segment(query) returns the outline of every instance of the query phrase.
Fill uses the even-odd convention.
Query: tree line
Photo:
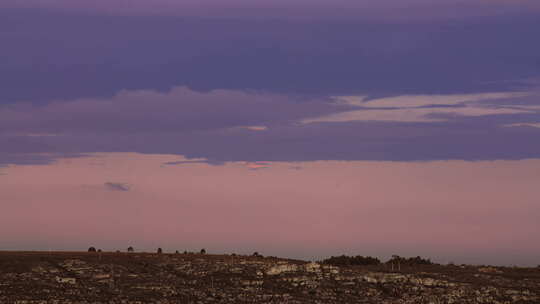
[[[322,264],[325,264],[337,266],[353,266],[357,265],[360,266],[379,265],[383,263],[377,258],[369,256],[360,256],[362,255],[352,256],[342,255],[340,256],[333,256],[321,261]],[[388,264],[402,265],[406,266],[425,265],[432,265],[433,263],[430,259],[426,259],[419,256],[406,258],[397,255],[393,255],[391,259],[386,262]]]

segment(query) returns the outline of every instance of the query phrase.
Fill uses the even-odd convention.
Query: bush
[[[96,252],[96,251],[95,247],[90,247],[88,250],[88,252]]]
[[[401,257],[397,255],[393,255],[392,258],[386,263],[391,263],[410,266],[427,265],[433,265],[433,262],[429,259],[425,259],[421,257],[420,256],[407,258]]]
[[[202,250],[201,248],[200,254],[206,254],[206,250],[203,248]]]
[[[162,248],[158,248],[157,250],[157,254],[162,254],[163,251]]]
[[[377,265],[381,264],[380,259],[368,256],[366,257],[358,255],[359,256],[349,256],[343,255],[341,256],[331,257],[322,261],[323,264],[327,264],[337,266],[344,266],[359,265],[363,266],[372,265]]]
[[[127,248],[127,252],[131,252],[129,253],[134,252],[134,248],[131,246]]]

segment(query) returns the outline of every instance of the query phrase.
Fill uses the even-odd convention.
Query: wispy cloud
[[[267,131],[268,129],[268,127],[266,126],[241,126],[243,127],[239,127],[245,129],[252,131]]]
[[[518,123],[504,125],[507,127],[525,127],[540,128],[540,122],[535,122],[531,123]]]
[[[366,109],[344,112],[320,117],[305,119],[301,121],[304,123],[333,122],[369,121],[404,122],[441,122],[448,121],[450,116],[480,116],[497,115],[512,114],[531,113],[531,110],[511,108],[498,108],[475,106],[465,106],[461,107],[450,108],[446,107],[442,108],[413,108],[374,110],[376,109]]]
[[[494,92],[492,93],[464,94],[436,95],[405,95],[374,99],[368,99],[368,96],[342,96],[334,97],[337,103],[341,103],[356,106],[367,108],[410,108],[426,106],[443,105],[457,105],[466,103],[490,100],[502,100],[510,98],[517,98],[530,96],[534,93],[526,92]]]
[[[174,161],[163,163],[163,165],[177,165],[196,164],[206,164],[216,166],[224,165],[224,162],[220,161],[210,160],[205,159],[203,160],[186,160]]]
[[[114,191],[118,191],[125,192],[130,191],[132,187],[128,184],[115,182],[107,182],[103,184],[107,190]]]
[[[258,170],[270,168],[270,163],[266,162],[245,162],[244,165],[250,170]]]
[[[497,92],[493,93],[468,94],[460,95],[408,95],[368,100],[366,96],[344,96],[335,98],[336,104],[353,106],[359,109],[310,118],[303,119],[301,123],[334,122],[367,121],[406,122],[442,122],[447,121],[454,116],[468,116],[473,117],[495,115],[503,115],[533,113],[538,110],[538,105],[525,105],[513,104],[512,101],[517,98],[538,97],[537,93],[529,92]],[[492,104],[498,101],[501,103],[496,105]]]

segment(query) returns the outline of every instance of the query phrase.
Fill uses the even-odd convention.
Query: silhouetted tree
[[[101,253],[102,251],[102,249],[98,249],[98,252]]]
[[[127,248],[127,252],[131,253],[134,252],[134,248],[131,246]]]
[[[322,261],[322,263],[331,265],[340,266],[360,265],[364,266],[371,265],[380,265],[380,260],[376,258],[368,256],[367,257],[361,256],[349,256],[343,255],[335,257],[333,256],[329,258]]]
[[[158,248],[157,251],[158,254],[162,254],[163,251],[162,248]]]
[[[262,257],[262,255],[257,252],[254,252],[253,255],[255,257]]]
[[[179,254],[180,253],[177,249],[175,252],[175,254]]]
[[[202,250],[201,248],[200,254],[206,254],[206,250],[203,248]]]
[[[397,265],[417,266],[418,265],[432,265],[433,263],[430,259],[426,259],[421,257],[420,256],[407,258],[401,257],[397,255],[393,255],[392,258],[386,263],[393,263]]]
[[[96,251],[95,247],[90,247],[88,250],[88,252],[96,252]]]

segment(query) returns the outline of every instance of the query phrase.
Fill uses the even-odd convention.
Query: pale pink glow
[[[441,262],[445,261],[511,264],[534,264],[533,258],[540,253],[539,195],[540,160],[476,162],[450,161],[413,163],[389,162],[349,162],[325,161],[300,163],[302,170],[291,170],[291,163],[264,162],[264,170],[250,170],[255,164],[231,163],[221,166],[193,163],[164,167],[164,162],[179,161],[179,156],[114,153],[95,155],[87,158],[67,159],[45,166],[12,166],[2,170],[6,175],[0,175],[0,236],[2,249],[80,249],[92,245],[107,249],[124,249],[131,245],[149,250],[159,246],[172,250],[194,250],[204,247],[213,252],[250,252],[256,250],[267,254],[305,258],[315,258],[343,253],[385,256],[395,253],[406,255],[427,255]],[[130,184],[130,191],[115,191],[104,183]]]

